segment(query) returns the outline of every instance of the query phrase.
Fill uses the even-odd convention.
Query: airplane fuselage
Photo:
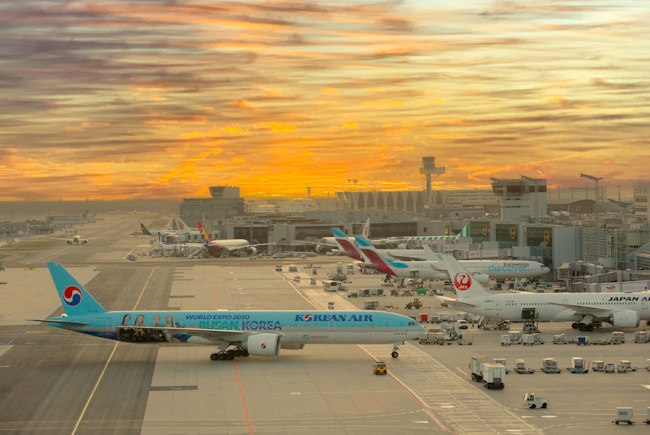
[[[458,300],[458,303],[451,301],[447,301],[448,306],[479,315],[506,320],[522,320],[522,311],[534,309],[534,317],[540,321],[582,321],[588,311],[593,312],[596,319],[607,319],[612,312],[631,311],[639,313],[641,320],[650,320],[650,311],[649,306],[650,296],[648,292],[633,293],[521,293],[493,294],[484,297],[478,296]]]
[[[473,274],[483,274],[495,279],[516,278],[531,278],[539,276],[549,271],[540,263],[527,261],[511,260],[461,260],[460,262],[467,271]],[[444,269],[443,262],[419,261],[412,262],[395,262],[391,263],[395,276],[407,278],[413,278],[416,273],[418,278],[428,279],[450,279],[449,275]]]
[[[123,312],[114,311],[89,315],[54,318],[72,322],[89,323],[85,325],[63,325],[53,322],[49,325],[108,339],[135,342],[162,342],[214,344],[214,341],[186,333],[176,333],[164,332],[164,327],[177,328],[194,328],[204,330],[224,331],[229,340],[234,342],[245,339],[247,335],[258,333],[271,333],[280,335],[282,345],[339,343],[343,344],[380,344],[393,343],[417,338],[424,333],[424,329],[411,318],[397,314],[379,311],[368,312],[356,311],[331,311],[141,311]]]

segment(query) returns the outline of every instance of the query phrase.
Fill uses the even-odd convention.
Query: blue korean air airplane
[[[108,339],[140,343],[168,342],[180,344],[193,343],[217,346],[218,351],[211,354],[211,360],[232,360],[236,356],[277,356],[281,349],[301,349],[307,344],[395,344],[391,356],[398,358],[398,346],[405,340],[416,339],[425,333],[425,329],[411,318],[393,313],[378,311],[254,311],[106,311],[60,263],[48,262],[48,267],[65,311],[62,316],[38,320],[51,326]]]

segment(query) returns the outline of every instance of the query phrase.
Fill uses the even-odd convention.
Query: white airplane
[[[82,238],[77,234],[76,234],[71,238],[55,238],[55,240],[65,240],[67,244],[74,245],[78,245],[87,244],[89,239],[86,239]]]
[[[407,260],[434,260],[438,259],[424,249],[377,249],[378,252],[396,259]],[[363,256],[358,247],[357,243],[349,238],[338,228],[332,227],[331,229],[334,235],[334,238],[338,248],[354,259],[363,260]],[[457,240],[463,237],[469,237],[469,222],[456,236],[428,236],[431,237],[439,237],[450,238],[444,240]]]
[[[81,238],[78,234],[75,234],[71,239],[67,239],[66,243],[69,244],[86,244],[88,243],[88,239]]]
[[[259,247],[269,245],[275,243],[255,244],[251,244],[247,239],[224,239],[212,240],[206,227],[200,221],[198,224],[198,228],[203,238],[205,246],[212,255],[222,257],[227,257],[233,254],[243,255],[243,256],[256,254]]]
[[[451,279],[442,261],[411,261],[407,262],[396,260],[392,260],[379,253],[367,239],[360,237],[355,237],[360,250],[367,262],[376,263],[378,271],[389,275],[406,278],[439,279]],[[549,268],[540,263],[526,260],[463,260],[463,265],[474,275],[475,279],[486,284],[490,278],[500,279],[509,278],[530,278],[539,276],[549,272]]]
[[[318,253],[325,253],[325,252],[339,249],[339,244],[337,242],[336,237],[323,237],[317,242],[305,242],[311,244],[315,244],[314,251]],[[369,234],[370,222],[370,218],[368,218],[362,229],[362,235],[368,239]],[[340,249],[343,253],[346,250]],[[338,231],[342,232],[340,229]]]
[[[650,320],[650,311],[649,306],[650,292],[626,293],[533,293],[523,292],[496,294],[489,293],[468,270],[452,256],[444,255],[443,262],[453,282],[458,299],[441,296],[436,297],[452,308],[487,317],[515,321],[528,320],[551,321],[573,321],[572,327],[581,331],[591,331],[602,322],[606,322],[616,327],[625,328],[634,328],[639,326],[641,320]]]
[[[187,225],[179,216],[174,218],[175,225],[178,229],[176,233],[181,241],[188,241],[201,242],[202,237],[201,232],[199,228],[192,228]]]
[[[47,264],[65,312],[62,316],[36,320],[52,326],[106,339],[140,343],[169,342],[180,346],[190,343],[215,346],[218,351],[211,354],[210,360],[232,360],[237,356],[277,356],[281,349],[302,349],[305,344],[394,344],[391,357],[398,358],[397,347],[406,340],[418,338],[425,333],[424,328],[412,319],[403,315],[380,311],[269,311],[265,310],[247,311],[172,311],[162,310],[106,311],[81,284],[72,277],[60,263],[48,262]]]

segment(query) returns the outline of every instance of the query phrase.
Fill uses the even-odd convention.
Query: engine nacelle
[[[325,245],[316,245],[315,248],[315,252],[320,253],[325,253],[325,252],[330,249]]]
[[[488,284],[490,278],[488,274],[480,273],[473,273],[472,276],[475,279],[480,283],[483,284]]]
[[[402,243],[397,245],[398,249],[405,250],[409,249],[409,248],[408,244],[404,243]]]
[[[280,335],[269,333],[263,333],[261,334],[250,335],[246,341],[242,343],[242,347],[251,355],[258,356],[276,356],[279,354],[281,346],[280,341]]]
[[[249,255],[253,255],[257,254],[258,251],[256,247],[249,247],[248,249],[248,253]]]
[[[615,312],[609,316],[609,322],[614,326],[624,328],[634,328],[639,326],[640,322],[640,313],[630,310]]]

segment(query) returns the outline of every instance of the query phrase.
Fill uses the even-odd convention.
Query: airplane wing
[[[442,255],[439,253],[434,252],[432,248],[428,244],[424,244],[423,247],[424,252],[425,256],[425,260],[435,261],[439,261],[442,262]]]
[[[184,327],[145,327],[128,325],[129,326],[121,326],[122,328],[129,329],[141,329],[149,331],[159,331],[177,334],[184,334],[203,338],[207,340],[218,342],[223,341],[227,342],[259,333],[256,331],[232,330],[214,329],[190,328]]]
[[[457,301],[459,300],[455,299],[454,299],[443,296],[436,296],[436,300],[437,299],[446,304],[450,307],[461,309],[467,309],[476,308],[477,306],[478,305],[466,302]]]
[[[63,325],[74,326],[85,326],[89,324],[91,322],[80,322],[64,320],[52,319],[28,319],[28,321],[47,323],[55,323]]]
[[[552,304],[574,310],[578,314],[588,315],[592,315],[595,317],[601,317],[606,316],[613,312],[618,310],[610,308],[602,308],[594,306],[584,305],[579,305],[564,303],[558,303],[556,302]]]

